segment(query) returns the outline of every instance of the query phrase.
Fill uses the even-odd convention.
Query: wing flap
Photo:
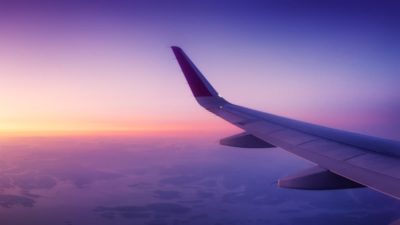
[[[270,138],[282,139],[283,140],[287,142],[291,145],[298,145],[312,141],[318,139],[314,136],[306,134],[296,131],[289,129],[284,129],[276,132],[273,132],[269,134]]]
[[[349,159],[362,154],[365,154],[365,151],[338,143],[322,139],[319,138],[311,142],[301,144],[299,147],[318,154],[323,154],[331,158],[338,160],[344,160]]]
[[[374,171],[381,174],[391,176],[394,178],[400,179],[400,165],[399,160],[386,156],[374,153],[368,153],[355,157],[346,161],[346,162],[358,167],[363,168],[367,170]]]
[[[266,121],[258,120],[256,122],[241,124],[235,124],[245,130],[249,130],[258,131],[256,132],[260,135],[267,135],[272,134],[272,133],[281,131],[285,129],[285,127],[272,123]]]

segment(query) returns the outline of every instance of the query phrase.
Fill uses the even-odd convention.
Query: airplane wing
[[[368,187],[395,198],[400,199],[400,142],[329,128],[258,111],[233,104],[222,98],[191,61],[181,48],[173,46],[172,49],[195,98],[199,104],[209,111],[236,126],[244,130],[244,132],[221,140],[220,143],[224,145],[246,148],[262,148],[279,147],[310,161],[318,165],[317,166],[288,177],[283,178],[278,181],[279,186],[288,188],[307,189],[315,189],[319,190],[364,187]]]

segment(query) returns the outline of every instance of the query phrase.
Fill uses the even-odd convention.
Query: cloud
[[[141,206],[131,205],[110,207],[100,206],[95,208],[94,211],[101,214],[103,217],[112,218],[114,217],[114,213],[120,215],[120,216],[128,219],[158,217],[168,217],[178,215],[184,215],[190,212],[191,208],[179,204],[171,203],[153,203],[147,205]]]
[[[152,193],[154,193],[154,197],[158,198],[159,199],[163,199],[167,200],[180,198],[181,197],[181,193],[177,191],[167,191],[161,190],[157,190]]]
[[[32,199],[27,197],[15,195],[1,194],[0,195],[0,206],[8,208],[10,208],[14,206],[33,207],[36,202]]]

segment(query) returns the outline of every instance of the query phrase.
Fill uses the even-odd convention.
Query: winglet
[[[185,77],[190,87],[192,92],[195,97],[218,97],[218,93],[216,91],[192,62],[182,49],[176,46],[171,47]]]

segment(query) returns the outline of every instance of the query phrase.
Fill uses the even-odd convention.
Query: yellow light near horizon
[[[104,123],[62,122],[37,122],[33,121],[27,122],[3,122],[0,125],[0,136],[4,137],[11,136],[54,136],[87,135],[132,135],[139,136],[162,135],[192,135],[219,132],[233,129],[230,125],[224,126],[218,126],[219,123],[206,123],[202,122],[180,123],[154,123],[148,122],[124,124],[120,123]]]

